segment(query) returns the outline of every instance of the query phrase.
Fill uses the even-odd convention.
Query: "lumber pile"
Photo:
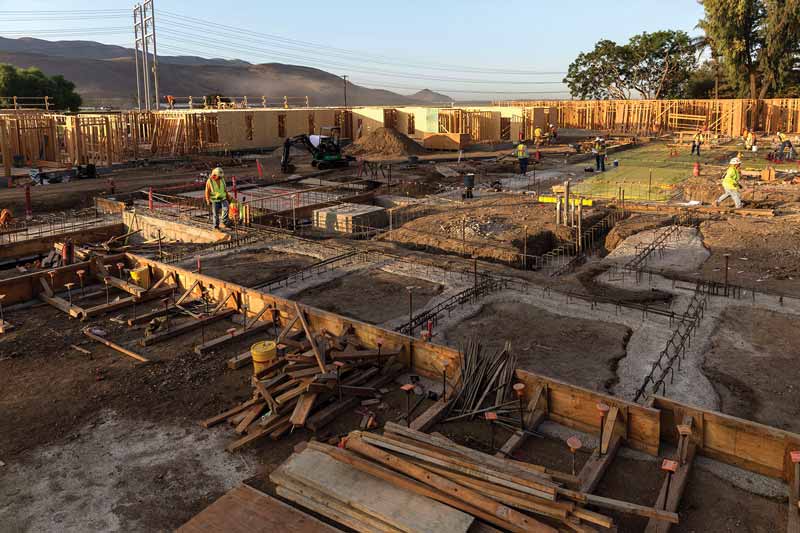
[[[323,330],[318,334],[312,331],[300,306],[295,304],[297,315],[285,325],[277,338],[278,357],[252,377],[252,398],[200,423],[206,428],[225,422],[232,425],[238,437],[225,448],[231,452],[265,436],[275,440],[296,428],[305,427],[317,432],[340,415],[358,407],[365,398],[381,399],[380,389],[390,384],[404,367],[396,360],[401,350],[385,346],[377,350],[368,349],[347,327],[339,336]],[[369,413],[367,428],[376,425],[377,415]]]
[[[383,436],[354,430],[338,448],[317,442],[308,442],[308,448],[293,456],[270,476],[282,496],[359,531],[418,531],[398,521],[398,515],[386,509],[383,500],[392,498],[392,490],[402,490],[458,510],[491,526],[514,532],[549,532],[564,531],[589,532],[614,527],[614,520],[608,515],[586,508],[590,506],[654,518],[677,524],[677,514],[652,507],[641,506],[580,491],[578,479],[574,476],[537,465],[497,457],[459,445],[443,436],[430,435],[387,421]],[[414,504],[415,515],[431,513],[432,502]],[[342,482],[327,485],[325,469],[335,472],[331,479]],[[351,486],[370,487],[351,495]],[[449,529],[432,527],[426,531],[452,531]],[[331,459],[342,464],[331,467]],[[374,498],[377,493],[386,498]]]

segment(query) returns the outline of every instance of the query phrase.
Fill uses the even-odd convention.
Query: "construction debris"
[[[397,351],[388,346],[379,358],[346,330],[340,336],[324,331],[317,334],[309,326],[303,309],[297,306],[297,316],[286,322],[283,329],[276,339],[276,358],[252,377],[253,395],[249,400],[201,423],[202,427],[210,427],[226,421],[235,426],[235,432],[241,437],[228,445],[227,450],[234,451],[268,434],[273,440],[279,438],[293,428],[306,427],[316,432],[341,414],[356,408],[365,396],[380,400],[382,395],[377,389],[390,384],[403,367],[396,360]],[[236,365],[247,357],[239,356],[235,362],[229,364]],[[366,423],[368,427],[374,426],[375,421]]]

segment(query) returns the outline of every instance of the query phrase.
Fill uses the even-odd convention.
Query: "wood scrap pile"
[[[296,317],[287,322],[277,338],[278,355],[273,362],[252,377],[253,394],[250,399],[201,423],[206,428],[226,421],[233,426],[239,438],[227,446],[227,451],[234,451],[262,437],[277,439],[296,428],[305,427],[313,431],[318,431],[343,413],[354,410],[364,399],[381,398],[381,390],[391,383],[404,367],[397,359],[401,349],[386,346],[370,350],[348,327],[337,336],[324,330],[317,334],[311,330],[303,310],[295,303]],[[373,412],[370,418],[374,421],[365,427],[373,427],[375,416]],[[234,359],[245,360],[244,354]]]
[[[293,456],[271,476],[282,496],[359,531],[417,531],[392,522],[396,515],[350,494],[350,483],[338,483],[328,488],[318,472],[329,459],[339,462],[334,480],[358,476],[370,481],[370,494],[389,494],[387,487],[393,487],[453,508],[495,527],[514,532],[546,532],[567,531],[588,532],[615,527],[613,518],[585,506],[656,518],[671,523],[677,523],[678,517],[675,513],[581,492],[576,477],[537,465],[493,456],[459,445],[444,437],[419,432],[388,421],[383,436],[354,430],[338,448],[317,442],[307,444],[315,460],[299,459],[308,449]],[[416,503],[414,509],[429,509],[430,503]],[[434,527],[426,531],[451,531]],[[329,457],[324,461],[319,457],[323,454]]]
[[[510,343],[506,343],[503,349],[494,354],[487,352],[477,339],[471,339],[467,343],[460,360],[460,379],[457,391],[450,405],[448,417],[444,422],[465,419],[471,419],[482,412],[493,411],[498,414],[498,422],[516,424],[511,414],[518,411],[518,401],[511,396],[517,359],[510,349]]]

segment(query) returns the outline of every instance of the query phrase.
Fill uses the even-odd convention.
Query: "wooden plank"
[[[84,311],[81,307],[71,304],[66,300],[57,296],[48,296],[43,293],[39,293],[38,298],[43,301],[74,318],[82,318],[84,315]]]
[[[520,430],[516,430],[506,441],[494,455],[498,457],[511,457],[515,450],[522,446],[529,436],[529,434]],[[533,413],[533,417],[526,421],[527,426],[529,431],[533,431],[546,419],[546,415],[544,411],[538,410]]]
[[[679,518],[676,513],[614,499],[600,496],[594,494],[575,491],[561,487],[557,490],[559,494],[579,503],[584,503],[607,509],[611,509],[625,513],[650,518],[657,518],[675,524],[679,523]]]
[[[228,369],[236,369],[241,368],[248,365],[252,363],[252,355],[250,351],[249,351],[228,359],[227,364]]]
[[[337,417],[343,413],[358,406],[360,400],[356,397],[351,397],[333,403],[316,412],[307,419],[306,426],[313,431],[318,431]],[[377,376],[366,383],[367,386],[379,388],[392,382],[399,371],[395,370],[383,375]]]
[[[249,408],[245,415],[236,427],[235,432],[240,435],[245,432],[250,425],[254,422],[257,417],[261,415],[266,406],[266,403],[257,403],[257,404]]]
[[[261,333],[272,327],[272,322],[265,322],[255,326],[245,329],[238,329],[234,334],[227,334],[208,341],[205,343],[195,346],[194,350],[198,355],[202,355],[213,349],[217,349],[225,345],[235,341],[239,341]]]
[[[281,531],[299,533],[341,533],[341,530],[332,527],[301,511],[249,486],[243,484],[226,493],[187,522],[177,529],[177,533],[273,533]]]
[[[113,349],[125,355],[144,363],[149,363],[150,360],[115,343],[92,333],[87,327],[83,331],[84,335]]]
[[[308,447],[325,453],[337,460],[385,481],[448,505],[488,522],[494,523],[507,530],[513,530],[514,526],[491,514],[471,505],[467,502],[457,497],[453,497],[438,490],[432,488],[425,484],[400,474],[390,469],[365,459],[352,452],[315,441],[308,442]]]
[[[320,369],[320,372],[325,373],[325,358],[321,353],[317,345],[312,331],[309,326],[303,311],[297,302],[295,302],[294,306],[302,325],[315,356],[318,365]]]
[[[411,429],[418,431],[425,432],[438,422],[438,421],[444,414],[451,402],[451,398],[445,401],[440,400],[431,405],[427,410],[413,420],[410,425]]]
[[[205,428],[209,428],[224,421],[228,418],[256,404],[260,400],[257,398],[253,398],[219,414],[204,420],[200,422],[200,425]]]
[[[253,429],[245,436],[231,443],[226,447],[226,451],[231,452],[235,451],[244,446],[264,436],[269,434],[282,424],[288,422],[289,416],[275,416],[267,425],[258,427]]]
[[[216,314],[199,319],[191,319],[188,321],[165,330],[143,338],[139,341],[142,346],[148,346],[168,340],[180,335],[200,329],[208,325],[227,318],[237,312],[233,309],[227,309]]]
[[[278,405],[272,395],[269,391],[267,386],[259,379],[254,379],[254,386],[258,394],[265,400],[267,404],[273,412],[278,412]]]
[[[605,454],[600,455],[596,449],[581,470],[578,476],[581,492],[590,493],[594,491],[605,473],[613,461],[622,444],[622,439],[618,436],[614,436]]]
[[[555,486],[546,480],[525,478],[520,475],[513,475],[506,472],[494,469],[494,467],[454,455],[437,452],[419,445],[415,447],[412,442],[402,442],[400,437],[387,438],[371,434],[363,434],[359,438],[370,446],[430,463],[437,466],[444,467],[483,480],[520,491],[535,496],[553,501],[555,500]]]
[[[365,521],[362,513],[358,513],[350,508],[328,501],[321,502],[322,498],[313,498],[308,488],[300,488],[294,485],[277,485],[276,490],[277,494],[295,503],[320,515],[324,516],[357,532],[368,533],[378,532],[383,533],[384,529],[376,525],[376,521]],[[394,528],[394,531],[400,531]]]
[[[475,492],[434,473],[379,449],[365,442],[360,437],[351,435],[345,442],[345,448],[375,461],[425,484],[445,493],[465,501],[469,504],[482,510],[494,517],[513,525],[512,531],[524,532],[528,531],[537,532],[556,533],[557,530],[533,518]]]
[[[474,520],[471,516],[365,473],[312,448],[308,447],[299,453],[295,453],[270,475],[270,479],[279,485],[294,481],[318,491],[328,501],[333,500],[347,505],[365,514],[402,531],[421,533],[439,531],[466,532]]]
[[[316,393],[307,392],[300,397],[291,416],[290,421],[294,427],[303,427],[319,395]]]
[[[673,474],[669,487],[669,494],[667,494],[667,484],[666,475],[655,504],[655,508],[676,512],[688,481],[690,471],[696,451],[696,447],[694,443],[690,443],[687,454],[687,461],[683,464],[679,465],[678,470]],[[648,522],[645,533],[667,533],[672,525],[668,522],[662,521],[652,517]]]

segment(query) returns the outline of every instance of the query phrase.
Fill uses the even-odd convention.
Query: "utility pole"
[[[159,110],[160,106],[158,71],[154,0],[145,0],[144,4],[137,4],[133,10],[134,24],[137,89],[137,101],[138,109],[142,110],[142,96],[144,99],[144,110],[151,110],[153,99],[155,100],[155,109]],[[148,45],[152,45],[152,67],[151,63],[151,53]],[[144,91],[140,89],[140,79]],[[138,60],[141,52],[141,62]]]
[[[347,108],[347,81],[348,75],[342,75],[342,76],[344,83],[344,107]]]

